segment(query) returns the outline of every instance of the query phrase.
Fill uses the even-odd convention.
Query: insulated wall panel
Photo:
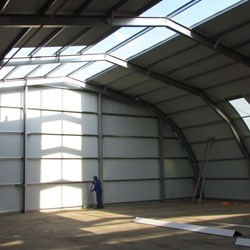
[[[204,194],[206,198],[229,199],[242,200],[246,200],[250,201],[250,180],[206,180],[205,183],[204,190]]]
[[[18,184],[22,182],[22,170],[23,164],[21,159],[19,160],[9,159],[11,160],[0,160],[0,185],[3,184]]]
[[[239,147],[234,139],[231,140],[215,141],[212,146],[211,152],[210,155],[210,159],[227,159],[238,158],[242,158],[242,153],[239,148]],[[206,147],[206,143],[201,143],[197,144],[193,144],[192,147],[195,154],[196,154],[197,160],[203,160],[204,151]]]
[[[103,141],[103,153],[104,157],[112,157],[117,158],[122,157],[126,158],[127,157],[136,157],[140,158],[153,157],[158,157],[158,140],[156,139],[136,138],[111,138],[105,137]]]
[[[193,127],[185,129],[183,131],[187,139],[190,143],[194,142],[205,141],[206,141],[210,138],[208,137],[213,137],[217,139],[217,140],[220,139],[232,138],[234,136],[226,123],[220,122],[222,123],[217,123],[206,125],[202,125],[198,127]]]
[[[9,135],[0,134],[0,157],[14,157],[12,158],[22,157],[23,155],[23,139],[21,134],[7,134]]]
[[[168,179],[170,180],[165,180],[165,198],[168,199],[184,198],[191,197],[193,196],[194,188],[195,188],[195,184],[193,179],[183,179],[175,180],[177,179],[172,180]]]
[[[184,177],[182,178],[189,177],[193,177],[193,171],[189,161],[185,159],[165,159],[164,162],[164,174],[165,178],[179,178]]]
[[[175,139],[164,139],[164,156],[165,158],[172,157],[187,157],[183,148],[179,141]]]
[[[245,178],[248,174],[249,162],[248,164],[247,160],[241,159],[243,160],[235,160],[215,161],[210,161],[207,168],[206,173],[206,178]]]
[[[70,136],[49,135],[33,135],[28,138],[28,156],[33,158],[36,157],[41,157],[45,158],[54,157],[58,158],[63,157],[69,158],[90,157],[97,157],[97,138],[95,137]]]
[[[116,180],[137,179],[138,179],[160,178],[159,169],[159,161],[156,159],[139,160],[135,159],[121,159],[123,160],[115,159],[106,159],[103,163],[103,176],[105,180]]]
[[[22,107],[23,105],[23,91],[21,90],[7,90],[1,89],[0,94],[0,106],[17,107]]]
[[[28,159],[26,169],[27,174],[26,178],[28,183],[43,183],[61,181],[59,182],[76,181],[86,181],[91,180],[93,176],[97,174],[98,170],[98,161],[95,159],[91,160],[77,159],[44,159],[34,160]]]
[[[52,208],[75,207],[82,207],[87,201],[91,185],[87,184],[83,185],[79,183],[75,183],[62,185],[59,184],[55,185],[49,184],[35,185],[31,185],[27,186],[27,210],[48,209]],[[89,201],[90,203],[94,203],[94,194]]]
[[[21,209],[22,200],[21,199],[21,189],[18,188],[14,186],[1,186],[0,189],[0,212],[4,212],[9,211],[9,212],[14,211],[20,211]]]
[[[131,115],[146,116],[150,117],[152,116],[150,113],[143,109],[137,108],[131,105],[123,104],[125,103],[120,103],[110,99],[103,98],[102,107],[102,111],[103,113],[116,114],[124,114]]]
[[[104,202],[108,203],[127,202],[138,201],[142,201],[159,200],[160,198],[160,185],[159,181],[140,181],[134,182],[136,181],[123,182],[119,181],[121,182],[109,182],[105,183],[104,188]]]
[[[158,135],[158,127],[157,120],[152,118],[133,117],[117,116],[103,115],[102,122],[103,120],[103,134],[108,135],[134,136],[138,136],[157,137]]]
[[[23,130],[23,120],[22,109],[12,108],[6,108],[0,107],[0,131],[10,131],[8,132],[15,131],[22,132]]]

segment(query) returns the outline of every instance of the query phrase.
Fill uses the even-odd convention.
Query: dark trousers
[[[102,207],[103,206],[102,201],[102,191],[98,191],[97,193],[96,191],[96,197],[97,207]]]

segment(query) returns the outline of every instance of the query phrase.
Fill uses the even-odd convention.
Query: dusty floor
[[[205,201],[201,204],[193,203],[189,201],[170,201],[165,203],[158,202],[112,205],[106,206],[104,210],[87,209],[67,210],[61,211],[31,212],[24,214],[0,214],[0,250],[5,249],[9,250],[22,249],[28,250],[33,249],[133,249],[173,249],[198,250],[207,249],[211,250],[234,249],[250,249],[247,247],[235,246],[236,237],[226,237],[167,228],[135,223],[132,221],[137,217],[141,217],[200,225],[205,226],[220,228],[234,229],[243,234],[245,238],[250,238],[250,203],[242,202],[234,202],[224,203],[221,201]]]

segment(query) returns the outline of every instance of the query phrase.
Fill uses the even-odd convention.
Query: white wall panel
[[[204,193],[205,197],[209,198],[226,199],[246,200],[250,200],[250,180],[206,180],[205,183],[204,189]]]
[[[48,88],[49,89],[42,88],[44,89],[29,89],[28,93],[27,100],[28,107],[37,108],[50,109],[61,110],[62,108],[62,90],[58,89],[54,89]]]
[[[187,155],[184,150],[184,149],[180,143],[177,139],[164,139],[164,157],[187,157]]]
[[[133,138],[111,138],[105,137],[103,141],[103,153],[104,157],[154,157],[158,157],[158,141],[157,139]]]
[[[22,202],[21,199],[21,189],[14,186],[1,186],[0,189],[0,212],[13,211],[20,211]]]
[[[22,157],[23,155],[23,139],[21,133],[20,135],[16,134],[17,135],[13,135],[7,134],[9,135],[0,134],[0,157]]]
[[[179,159],[181,160],[175,159],[165,159],[164,162],[164,173],[165,178],[184,177],[192,177],[193,175],[193,171],[189,161],[184,159]]]
[[[159,200],[160,198],[160,186],[159,181],[130,181],[128,182],[113,182],[105,183],[104,190],[104,202],[109,203],[129,202],[136,201],[140,201]]]
[[[102,111],[103,113],[122,114],[135,115],[151,116],[152,116],[150,113],[143,109],[137,108],[133,106],[122,103],[120,103],[110,99],[103,98],[102,106],[103,104]]]
[[[98,173],[98,161],[94,159],[93,160],[71,159],[43,159],[39,160],[28,160],[26,170],[27,168],[26,178],[28,183],[42,183],[60,181],[87,181],[92,180],[92,177]]]
[[[74,207],[84,206],[87,202],[88,197],[91,185],[92,184],[86,184],[84,185],[75,183],[77,184],[59,185],[50,185],[46,184],[40,185],[33,185],[27,186],[27,193],[26,191],[27,200],[26,205],[28,210],[47,209],[51,208]],[[94,193],[90,198],[89,203],[95,203],[95,198]]]
[[[158,178],[160,177],[159,168],[159,161],[156,159],[139,160],[135,159],[128,160],[122,159],[124,160],[113,159],[105,160],[104,158],[103,165],[103,176],[104,180],[112,180],[133,179],[141,179],[154,178]]]
[[[64,112],[63,117],[63,133],[74,134],[97,134],[98,132],[98,128],[97,115],[95,114],[80,114],[68,113]]]
[[[33,135],[28,137],[28,156],[31,157],[64,157],[68,158],[74,157],[72,158],[87,157],[97,157],[97,138],[95,137],[72,136],[42,135],[43,136],[37,135]]]
[[[12,159],[14,160],[0,160],[0,184],[17,184],[22,182],[22,160],[16,160]]]
[[[23,131],[23,114],[22,116],[23,111],[21,109],[7,108],[0,108],[0,130],[3,131]]]
[[[1,106],[18,107],[22,107],[23,105],[23,94],[21,90],[5,90],[1,89],[0,96],[0,104]]]
[[[85,92],[81,92],[65,90],[63,92],[63,109],[65,110],[80,111],[97,112],[97,95],[93,93]]]
[[[113,116],[103,115],[102,119],[103,123],[103,134],[108,135],[121,135],[142,136],[157,137],[158,135],[158,127],[157,120],[155,119],[149,118],[131,117],[117,116]]]
[[[247,160],[228,160],[226,161],[216,161],[218,162],[210,161],[208,164],[208,166],[206,172],[206,178],[245,178],[248,174],[249,162],[248,164]]]
[[[42,133],[62,133],[62,113],[60,112],[48,111],[32,110],[28,110],[27,115],[27,130],[29,134],[29,132]]]
[[[193,196],[194,188],[195,188],[195,184],[193,179],[175,179],[171,180],[166,180],[165,183],[165,198],[167,199],[184,198],[188,198]]]
[[[67,112],[44,111],[34,110],[28,110],[28,124],[27,128],[28,132],[47,133],[53,133],[60,134],[58,133],[75,134],[97,134],[97,115],[93,114],[86,114]]]

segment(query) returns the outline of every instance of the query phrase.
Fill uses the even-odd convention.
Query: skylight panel
[[[29,75],[31,77],[42,77],[44,76],[49,72],[61,64],[59,63],[55,63],[53,64],[49,64],[43,65],[38,69],[34,71],[34,72]]]
[[[39,65],[24,65],[26,66],[22,66],[16,67],[16,69],[5,78],[9,79],[23,78],[28,74]]]
[[[36,56],[51,56],[55,54],[61,47],[45,47],[41,48],[36,54],[33,55]]]
[[[99,61],[101,62],[96,62],[89,66],[70,75],[70,77],[77,79],[81,81],[84,81],[105,70],[113,66],[113,64],[105,61]]]
[[[85,52],[86,54],[93,53],[104,53],[120,43],[144,29],[144,27],[140,28],[136,27],[131,28],[127,27],[123,27],[125,28],[121,28],[117,31],[112,34],[89,49]]]
[[[238,98],[240,99],[231,100],[230,103],[235,109],[242,118],[247,126],[249,126],[248,127],[250,131],[250,105],[248,101],[244,98]]]
[[[78,63],[68,63],[59,68],[47,76],[53,77],[57,77],[66,76],[68,75],[79,68],[85,65],[86,64],[88,63],[86,62],[82,62]]]
[[[202,0],[196,4],[179,14],[172,18],[173,20],[178,22],[188,27],[190,27],[194,25],[195,24],[207,19],[208,18],[217,13],[224,10],[232,5],[242,1],[243,0],[226,0],[228,1],[222,0],[218,0],[214,1],[210,0]]]
[[[192,2],[189,0],[180,0],[176,1],[162,0],[162,1],[151,8],[139,16],[146,17],[154,17],[159,16],[161,17],[166,16],[170,13],[188,3],[188,2]]]
[[[3,67],[0,71],[0,79],[4,79],[6,75],[8,75],[14,68],[14,66],[7,66]]]
[[[85,46],[70,46],[61,52],[60,51],[59,49],[59,54],[62,55],[70,55],[77,54],[77,53],[87,47]]]
[[[163,27],[164,28],[157,28],[153,29],[134,40],[122,47],[110,54],[112,55],[123,59],[127,59],[147,49],[164,40],[175,34],[175,32],[169,30]]]

